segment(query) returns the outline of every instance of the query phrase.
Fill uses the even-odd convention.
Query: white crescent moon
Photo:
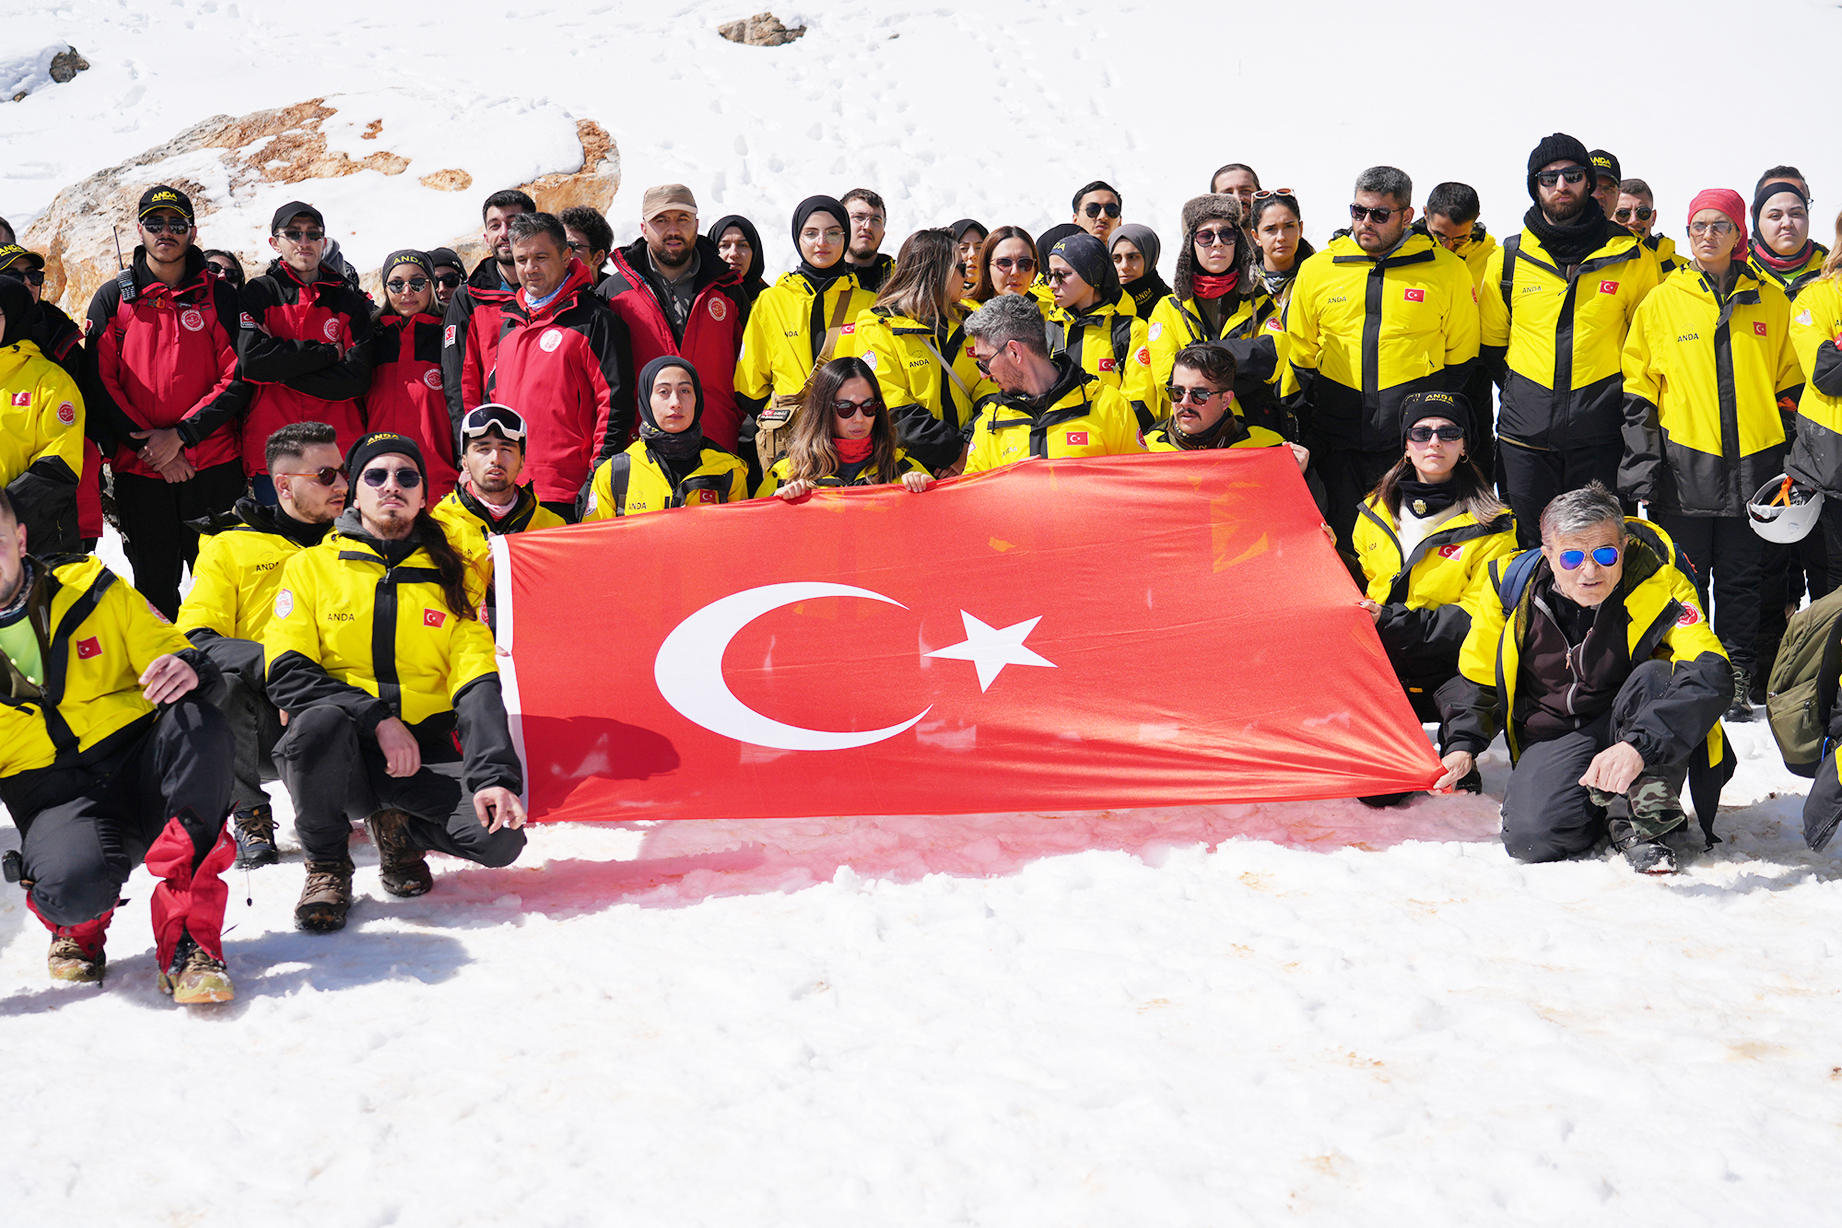
[[[756,618],[787,605],[818,597],[857,597],[907,608],[902,603],[867,589],[826,582],[789,582],[757,587],[719,599],[689,615],[664,639],[655,659],[655,682],[663,698],[685,718],[712,732],[745,743],[783,750],[839,750],[865,746],[896,736],[920,722],[932,706],[901,724],[875,730],[848,732],[816,730],[776,721],[749,708],[732,693],[723,675],[722,659],[733,636]]]

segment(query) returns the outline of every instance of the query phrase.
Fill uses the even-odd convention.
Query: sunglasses
[[[1693,222],[1688,225],[1687,230],[1691,236],[1700,237],[1710,235],[1722,237],[1734,232],[1735,228],[1734,224],[1728,220],[1709,222]]]
[[[1212,398],[1226,394],[1228,390],[1212,390],[1200,388],[1186,388],[1168,384],[1164,390],[1171,402],[1178,405],[1190,403],[1200,406],[1206,405]]]
[[[312,471],[278,472],[271,475],[272,477],[295,476],[309,478],[321,486],[332,487],[345,476],[344,468],[328,466]]]
[[[1260,200],[1277,197],[1296,200],[1293,188],[1283,188],[1272,190],[1256,190],[1252,195],[1252,199]]]
[[[161,234],[184,235],[190,230],[191,224],[181,219],[155,219],[141,221],[141,228],[150,234]]]
[[[992,354],[985,358],[978,358],[975,353],[975,365],[980,374],[989,377],[991,373],[988,364],[993,361],[999,356],[1008,352],[1009,341],[1004,346],[997,348]]]
[[[1535,177],[1540,186],[1553,187],[1563,180],[1569,184],[1578,184],[1586,180],[1589,173],[1586,167],[1572,166],[1557,170],[1538,172]]]
[[[442,274],[434,278],[436,285],[440,288],[446,290],[456,290],[463,280],[459,274]]]
[[[1231,246],[1237,242],[1237,234],[1233,229],[1227,228],[1218,229],[1202,230],[1195,233],[1193,241],[1198,246],[1207,248],[1218,245]]]
[[[405,491],[416,489],[421,483],[421,473],[414,468],[398,468],[394,470],[379,467],[365,469],[361,476],[365,484],[373,488],[381,488],[394,477],[397,487]]]
[[[320,242],[324,237],[324,231],[319,229],[288,229],[278,233],[294,243],[311,242]]]
[[[527,433],[525,427],[512,425],[482,406],[468,412],[462,422],[461,433],[464,440],[486,435],[489,431],[498,431],[510,442],[516,443],[524,439]]]
[[[1118,202],[1106,203],[1091,202],[1083,207],[1083,213],[1090,219],[1098,218],[1103,212],[1107,217],[1117,219],[1121,214],[1121,206]]]
[[[1406,433],[1408,441],[1422,444],[1430,442],[1436,437],[1443,442],[1459,442],[1466,436],[1462,427],[1456,425],[1436,427],[1416,425],[1408,429]]]
[[[1047,275],[1047,281],[1058,287],[1071,278],[1079,279],[1079,274],[1070,270],[1052,270]]]
[[[413,277],[407,280],[394,279],[385,283],[386,289],[393,294],[401,294],[406,291],[419,293],[430,285],[428,277]]]
[[[1360,222],[1366,218],[1382,224],[1386,223],[1396,214],[1404,211],[1408,207],[1376,208],[1368,208],[1352,203],[1348,210],[1353,221]]]
[[[1647,207],[1639,207],[1635,209],[1623,208],[1616,209],[1613,215],[1614,219],[1622,223],[1630,220],[1633,216],[1639,221],[1649,221],[1654,215],[1654,209]]]
[[[38,286],[42,286],[45,279],[44,271],[35,269],[25,270],[8,268],[0,271],[0,275],[11,277]]]
[[[870,398],[862,401],[836,400],[833,404],[834,411],[840,420],[848,420],[860,414],[867,418],[873,418],[883,409],[883,402],[876,398]]]
[[[1032,257],[1012,258],[995,258],[992,262],[992,266],[1004,272],[1008,273],[1014,270],[1026,273],[1032,272],[1037,266],[1037,261]]]
[[[1621,554],[1621,547],[1609,546],[1596,547],[1591,553],[1592,560],[1600,567],[1609,567],[1617,562]],[[1563,550],[1559,556],[1562,567],[1570,571],[1577,569],[1583,564],[1588,552],[1577,549]]]

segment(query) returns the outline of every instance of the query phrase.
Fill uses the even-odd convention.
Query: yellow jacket
[[[596,467],[581,519],[586,522],[675,508],[708,506],[747,500],[747,466],[742,460],[708,442],[700,452],[700,464],[675,486],[661,465],[651,456],[643,439]]]
[[[1619,488],[1626,497],[1651,501],[1663,512],[1742,517],[1751,494],[1783,468],[1785,436],[1778,400],[1803,384],[1790,335],[1791,305],[1777,285],[1740,268],[1731,294],[1721,303],[1709,279],[1692,266],[1673,273],[1638,309],[1623,350],[1625,405],[1625,456],[1619,472]]]
[[[1135,413],[1122,394],[1075,366],[1065,354],[1053,357],[1059,377],[1041,400],[1043,408],[1037,413],[1028,398],[1013,394],[1000,394],[988,400],[976,424],[965,473],[972,474],[1030,458],[1065,458],[1124,454],[1143,451]]]
[[[1566,273],[1548,253],[1535,233],[1527,227],[1490,255],[1480,299],[1481,346],[1507,350],[1498,422],[1499,435],[1539,449],[1569,448],[1617,440],[1623,427],[1623,376],[1620,356],[1638,307],[1657,285],[1657,266],[1635,236],[1622,231]]]
[[[1164,394],[1155,380],[1146,322],[1116,303],[1103,303],[1078,318],[1059,306],[1052,309],[1048,316],[1051,352],[1069,352],[1071,359],[1106,387],[1121,391],[1134,410],[1140,429],[1148,429],[1157,419]]]
[[[1194,297],[1179,303],[1174,294],[1163,297],[1152,310],[1146,333],[1150,350],[1152,380],[1158,399],[1155,409],[1160,418],[1169,418],[1171,407],[1164,389],[1171,384],[1176,354],[1184,347],[1197,341],[1222,340],[1234,355],[1237,366],[1236,391],[1244,416],[1263,408],[1254,402],[1273,399],[1285,366],[1283,361],[1285,333],[1284,314],[1272,298],[1263,293],[1239,300],[1224,320],[1220,335],[1211,336],[1206,319]]]
[[[276,519],[283,514],[277,508],[246,499],[238,502],[237,517],[206,526],[193,570],[193,584],[179,610],[177,627],[184,635],[203,630],[224,637],[258,641],[272,615],[285,564],[306,546],[275,529]]]
[[[184,637],[134,589],[93,557],[35,559],[34,613],[28,615],[39,634],[40,653],[47,675],[45,693],[9,694],[8,671],[0,670],[0,780],[25,772],[89,761],[112,750],[110,739],[154,714],[156,708],[143,697],[139,677],[157,657],[180,653],[197,667],[196,654]]]
[[[1301,264],[1286,314],[1285,356],[1311,408],[1310,440],[1314,446],[1391,453],[1401,447],[1401,404],[1408,393],[1430,390],[1461,391],[1479,349],[1477,292],[1466,263],[1423,234],[1409,233],[1395,250],[1376,260],[1347,235],[1337,238]]]
[[[790,480],[791,457],[783,456],[768,470],[755,494],[756,498],[769,497]],[[865,486],[880,485],[867,463],[848,479],[838,474],[812,480],[813,485],[823,487]],[[898,446],[895,455],[898,478],[912,472],[929,474],[929,470]]]
[[[1795,267],[1782,273],[1773,269],[1759,258],[1756,251],[1749,250],[1747,263],[1750,270],[1763,281],[1768,280],[1774,282],[1793,300],[1797,299],[1802,289],[1817,279],[1829,254],[1829,249],[1819,243],[1813,243],[1810,256]]]
[[[76,384],[61,367],[43,355],[33,341],[25,340],[0,349],[0,484],[12,498],[20,520],[28,529],[28,548],[45,554],[79,548],[77,497],[85,440],[85,408]]]
[[[957,462],[965,447],[980,398],[996,392],[996,386],[980,374],[963,329],[965,312],[956,311],[944,338],[929,326],[886,307],[876,307],[857,316],[855,332],[840,345],[840,356],[860,356],[876,373],[882,396],[905,447],[931,469],[943,469]]]
[[[1680,268],[1685,267],[1686,263],[1677,253],[1673,239],[1666,235],[1652,233],[1642,240],[1644,247],[1651,252],[1658,265],[1660,279],[1665,278]]]
[[[1842,498],[1842,351],[1835,342],[1842,336],[1842,279],[1832,278],[1808,282],[1792,305],[1791,339],[1804,383],[1795,420],[1796,435],[1787,464],[1787,472],[1805,486],[1820,490],[1832,498]]]
[[[816,307],[814,285],[801,273],[789,272],[758,296],[751,307],[733,385],[737,395],[759,403],[771,397],[791,397],[802,390],[830,333],[836,330],[831,356],[838,356],[848,337],[855,331],[857,317],[873,305],[875,296],[860,287],[854,274],[843,274],[824,291],[822,303]],[[815,316],[820,327],[815,335]]]

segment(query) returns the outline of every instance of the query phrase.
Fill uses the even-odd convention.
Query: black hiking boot
[[[279,853],[275,839],[275,823],[271,806],[265,802],[237,810],[232,817],[233,832],[238,850],[237,868],[246,870],[278,863]]]
[[[1753,702],[1751,693],[1753,684],[1750,671],[1744,668],[1735,666],[1733,670],[1734,684],[1734,693],[1733,702],[1723,718],[1728,722],[1751,722],[1754,718]]]
[[[365,820],[366,830],[379,854],[382,885],[388,893],[401,898],[420,896],[433,888],[432,874],[426,863],[426,851],[415,845],[409,836],[409,825],[413,817],[397,809],[381,809]]]

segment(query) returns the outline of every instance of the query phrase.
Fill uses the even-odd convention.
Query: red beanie
[[[1714,209],[1726,215],[1734,224],[1738,233],[1738,242],[1733,250],[1736,259],[1743,260],[1748,244],[1747,221],[1747,209],[1740,195],[1732,190],[1711,188],[1702,190],[1692,199],[1688,213],[1688,220],[1692,222],[1696,214],[1705,209]]]

